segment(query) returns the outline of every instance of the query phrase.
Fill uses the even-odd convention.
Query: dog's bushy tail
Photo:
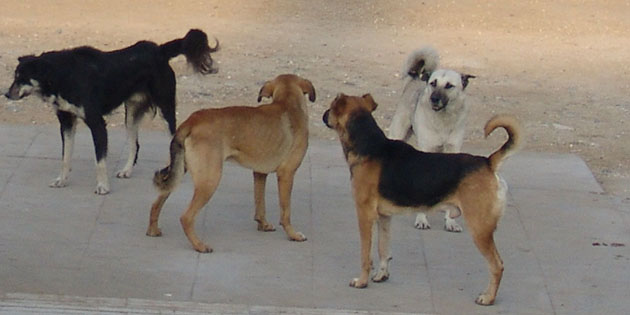
[[[186,171],[185,160],[185,150],[184,141],[190,133],[190,130],[186,124],[182,124],[173,137],[170,144],[170,164],[166,167],[155,172],[153,180],[154,186],[163,194],[172,192],[181,181]]]
[[[508,135],[507,141],[496,151],[489,156],[488,160],[492,171],[496,172],[503,160],[518,150],[521,144],[521,138],[522,128],[519,122],[515,117],[507,115],[496,115],[487,122],[484,128],[484,132],[486,137],[496,129],[500,127],[505,129]]]
[[[422,48],[412,51],[404,64],[402,71],[403,77],[408,76],[412,78],[420,78],[427,81],[432,72],[437,69],[439,61],[439,53],[432,47],[426,46]]]
[[[217,72],[213,66],[213,62],[210,53],[218,51],[219,47],[219,41],[215,38],[216,43],[215,47],[209,47],[208,40],[206,33],[198,29],[190,29],[184,38],[176,39],[160,45],[161,52],[169,59],[173,58],[181,54],[184,54],[187,60],[193,67],[196,71],[205,74]]]

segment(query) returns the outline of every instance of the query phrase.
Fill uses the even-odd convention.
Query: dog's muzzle
[[[447,106],[449,100],[448,97],[439,93],[432,93],[431,97],[430,98],[432,109],[435,111],[439,111],[443,109]]]
[[[326,110],[324,114],[323,115],[322,119],[324,123],[328,128],[332,128],[332,126],[330,126],[328,122],[329,116],[329,114],[330,110]]]
[[[19,85],[14,82],[9,89],[5,94],[5,97],[12,100],[18,100],[22,98],[20,94],[20,89]]]

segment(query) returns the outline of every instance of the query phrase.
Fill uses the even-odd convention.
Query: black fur
[[[92,132],[97,161],[104,159],[107,153],[107,133],[103,116],[111,112],[135,94],[142,94],[146,100],[144,104],[134,104],[140,107],[133,109],[134,122],[152,107],[158,109],[167,123],[170,133],[175,134],[176,124],[175,110],[176,88],[175,74],[169,64],[169,59],[181,54],[185,55],[196,71],[203,73],[217,72],[212,66],[211,52],[218,50],[218,44],[213,48],[208,47],[207,35],[199,30],[190,30],[184,38],[177,39],[161,45],[147,41],[140,41],[129,47],[114,51],[106,52],[87,46],[64,50],[46,52],[38,56],[29,55],[18,58],[19,63],[15,71],[14,81],[6,96],[14,100],[27,96],[18,94],[21,85],[30,85],[33,79],[39,83],[39,94],[44,99],[54,99],[53,104],[57,107],[63,142],[64,131],[72,129],[76,121],[75,113],[62,111],[59,107],[61,98],[84,112],[83,119]],[[133,145],[139,146],[137,142]]]
[[[382,196],[399,206],[411,207],[428,206],[433,206],[455,191],[459,183],[467,174],[480,168],[489,166],[487,158],[465,154],[453,154],[427,153],[415,150],[412,146],[402,141],[388,139],[368,111],[354,116],[348,123],[346,127],[352,147],[348,148],[348,152],[380,161],[382,167],[378,189]]]
[[[408,75],[414,79],[417,79],[422,73],[424,76],[425,72],[424,69],[421,74],[419,71],[419,70],[423,68],[425,64],[425,60],[424,59],[420,59],[411,67],[410,68],[408,72]]]

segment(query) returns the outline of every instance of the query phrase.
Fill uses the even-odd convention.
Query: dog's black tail
[[[191,29],[184,38],[176,39],[160,45],[161,53],[169,59],[173,58],[181,54],[185,55],[187,60],[193,67],[197,71],[204,74],[212,73],[216,73],[217,69],[213,67],[213,62],[210,53],[218,51],[219,47],[219,41],[215,38],[216,43],[215,47],[209,47],[207,35],[203,31],[196,29]]]
[[[496,172],[502,161],[510,155],[517,151],[521,144],[521,138],[522,128],[519,122],[515,117],[507,115],[496,115],[487,122],[484,128],[484,132],[486,137],[497,128],[501,127],[505,129],[508,134],[508,139],[500,148],[489,156],[488,160],[492,171]]]
[[[185,159],[185,149],[184,142],[190,133],[190,129],[185,122],[177,131],[173,137],[170,146],[170,164],[166,167],[155,172],[153,180],[154,186],[163,194],[167,194],[173,191],[180,182],[186,172]]]
[[[403,65],[402,74],[402,78],[408,76],[414,79],[419,78],[424,81],[428,81],[429,77],[437,68],[439,61],[439,56],[437,51],[433,48],[429,46],[426,46],[422,48],[412,51]]]

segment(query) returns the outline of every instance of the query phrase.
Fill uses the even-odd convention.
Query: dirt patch
[[[263,82],[281,73],[295,73],[312,80],[318,92],[318,100],[310,109],[312,136],[334,139],[335,135],[322,125],[320,116],[338,92],[353,94],[371,93],[380,105],[375,115],[382,127],[388,126],[402,87],[399,70],[410,50],[429,44],[439,49],[443,66],[478,76],[467,88],[472,112],[465,146],[491,150],[501,139],[483,140],[481,127],[493,113],[512,113],[521,119],[528,132],[526,151],[576,153],[585,160],[608,192],[630,200],[630,148],[627,144],[630,115],[630,34],[630,3],[626,1],[433,1],[246,1],[242,0],[224,1],[61,1],[5,0],[0,15],[0,90],[9,88],[18,56],[84,45],[106,50],[122,48],[142,39],[160,43],[183,36],[189,28],[200,28],[221,41],[222,50],[215,55],[221,71],[216,75],[202,76],[193,73],[181,57],[172,61],[178,80],[178,122],[199,108],[235,105],[255,105],[258,90]],[[16,102],[0,99],[0,123],[41,124],[57,123],[52,110],[35,97]],[[121,128],[123,114],[119,110],[107,118],[110,128]],[[144,128],[167,130],[160,119],[146,120]]]

